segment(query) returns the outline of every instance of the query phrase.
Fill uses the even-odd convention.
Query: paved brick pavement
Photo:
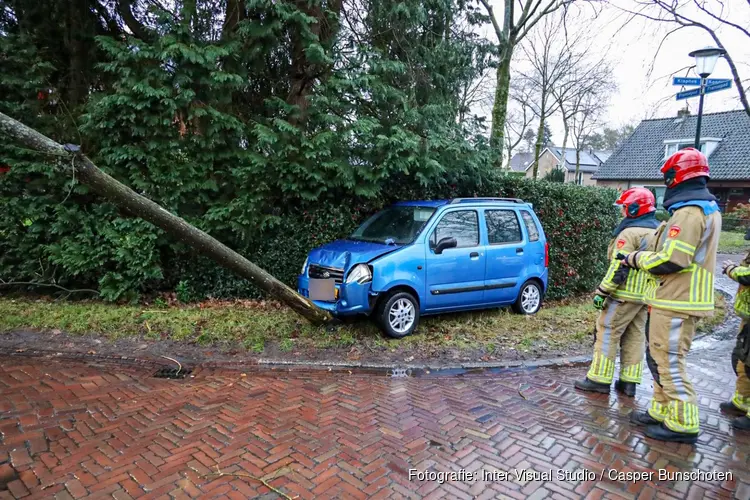
[[[304,498],[494,498],[717,498],[750,498],[750,436],[732,431],[729,419],[718,412],[718,403],[729,398],[733,388],[731,369],[726,361],[731,341],[704,341],[705,347],[691,354],[690,371],[699,391],[703,433],[696,447],[655,442],[628,424],[628,415],[635,406],[645,407],[652,383],[648,378],[635,401],[615,396],[591,396],[576,392],[570,385],[586,369],[579,367],[444,377],[395,378],[341,373],[263,375],[201,369],[185,380],[159,380],[143,369],[6,357],[0,363],[0,498],[77,498],[87,496],[115,498],[278,497],[265,486],[247,477],[207,475],[218,470],[257,476],[289,495]],[[733,480],[653,481],[626,482],[599,478],[603,469],[626,472],[687,471],[732,471]],[[408,480],[411,468],[421,471],[511,471],[509,480],[435,482]],[[552,471],[553,477],[518,481],[512,473],[517,469]],[[594,472],[595,480],[556,480],[559,470]]]

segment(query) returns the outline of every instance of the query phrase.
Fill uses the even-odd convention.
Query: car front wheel
[[[542,291],[538,282],[530,280],[524,283],[521,288],[516,302],[512,306],[514,311],[519,314],[528,315],[535,314],[541,308],[542,302]]]
[[[397,292],[392,294],[382,301],[378,309],[376,319],[383,331],[391,338],[402,338],[409,335],[415,331],[419,322],[419,310],[418,303],[412,294],[405,292]]]

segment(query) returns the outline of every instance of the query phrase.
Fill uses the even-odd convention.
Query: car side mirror
[[[442,254],[444,250],[457,247],[457,240],[452,237],[445,237],[440,240],[437,244],[435,248],[435,254]]]

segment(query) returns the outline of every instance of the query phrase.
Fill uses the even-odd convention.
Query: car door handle
[[[523,254],[523,248],[516,248],[516,253],[519,254]]]
[[[479,256],[479,253],[477,252],[471,252],[470,255],[471,258],[474,258]]]

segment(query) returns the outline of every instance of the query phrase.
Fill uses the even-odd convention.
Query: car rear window
[[[535,222],[533,218],[529,212],[525,211],[521,211],[522,217],[526,226],[529,237],[529,241],[539,241],[539,232]]]

